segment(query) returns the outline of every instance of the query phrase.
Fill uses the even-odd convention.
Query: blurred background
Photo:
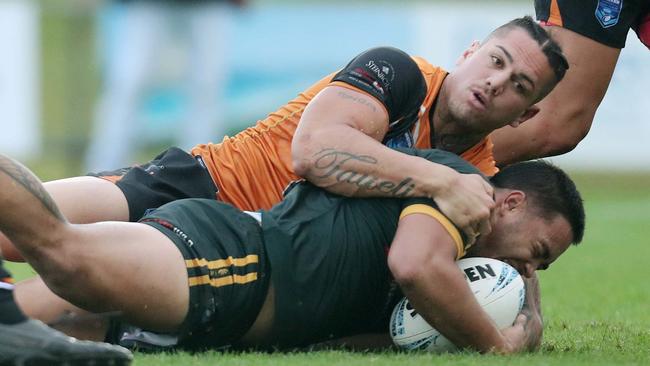
[[[187,148],[197,143],[219,142],[225,134],[234,134],[266,116],[323,76],[345,65],[352,57],[365,49],[380,45],[391,45],[450,69],[464,48],[510,18],[533,13],[532,0],[506,1],[278,1],[186,1],[178,3],[168,1],[0,0],[0,88],[1,129],[0,150],[24,161],[44,180],[84,174],[90,170],[109,169],[146,161],[171,144]],[[623,51],[610,88],[596,116],[592,131],[575,151],[553,161],[572,170],[607,171],[614,169],[630,174],[650,175],[650,113],[647,87],[650,83],[650,54],[631,33]]]

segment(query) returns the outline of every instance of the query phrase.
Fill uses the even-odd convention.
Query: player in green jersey
[[[454,260],[467,255],[493,257],[510,263],[528,278],[537,270],[546,268],[573,243],[581,242],[584,229],[584,212],[580,196],[571,180],[557,168],[541,162],[518,164],[507,168],[493,178],[497,205],[491,219],[494,230],[484,238],[466,238],[438,209],[431,198],[350,198],[334,195],[303,181],[292,186],[283,202],[264,212],[244,212],[213,200],[182,200],[163,206],[136,223],[113,222],[82,225],[68,224],[36,178],[18,163],[0,157],[0,209],[7,214],[0,216],[0,229],[10,237],[54,293],[73,304],[92,312],[121,312],[124,320],[141,328],[173,336],[181,347],[217,347],[229,344],[294,347],[330,339],[367,333],[387,332],[387,316],[402,291],[426,320],[457,344],[482,351],[509,353],[528,348],[539,334],[531,334],[521,316],[512,328],[497,330],[475,300]],[[476,170],[457,156],[439,150],[403,151],[451,167],[462,173],[475,174]],[[409,190],[408,184],[398,187],[338,169],[339,177],[390,190]],[[336,164],[336,160],[352,157],[332,155],[322,164]],[[45,302],[48,296],[40,292],[39,298]]]

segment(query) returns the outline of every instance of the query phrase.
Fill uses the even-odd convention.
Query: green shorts
[[[179,346],[191,349],[215,348],[236,342],[253,324],[264,302],[268,289],[270,271],[263,243],[261,228],[257,220],[245,213],[231,206],[214,200],[204,199],[185,199],[166,204],[142,218],[140,222],[154,227],[171,239],[181,252],[185,260],[189,279],[190,297],[190,305],[188,313],[179,333]]]

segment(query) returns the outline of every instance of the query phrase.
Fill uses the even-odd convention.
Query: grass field
[[[630,176],[583,174],[574,174],[575,178],[585,197],[587,212],[587,229],[584,242],[580,246],[572,248],[546,272],[541,273],[543,304],[546,326],[543,347],[540,353],[505,357],[470,354],[445,355],[439,356],[421,353],[325,351],[268,354],[252,353],[236,354],[232,353],[137,355],[135,365],[312,365],[421,365],[425,364],[452,365],[650,365],[650,290],[649,277],[650,243],[648,239],[650,220],[650,176]],[[31,271],[23,266],[11,266],[18,277],[28,277]]]

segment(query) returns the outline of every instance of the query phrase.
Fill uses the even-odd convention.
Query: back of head
[[[534,40],[539,44],[541,50],[546,57],[551,68],[555,76],[555,82],[547,87],[543,91],[538,99],[541,99],[549,93],[563,78],[569,67],[568,61],[565,57],[561,48],[557,42],[552,38],[544,28],[537,23],[531,16],[526,16],[521,18],[517,18],[497,28],[488,35],[486,41],[491,38],[502,36],[514,29],[519,29],[523,30]]]
[[[551,219],[558,214],[565,218],[572,228],[573,238],[572,243],[577,244],[581,242],[584,234],[585,216],[583,201],[574,183],[566,173],[556,166],[542,160],[512,164],[506,167],[494,176],[491,181],[495,187],[524,191],[532,207],[544,218]]]

